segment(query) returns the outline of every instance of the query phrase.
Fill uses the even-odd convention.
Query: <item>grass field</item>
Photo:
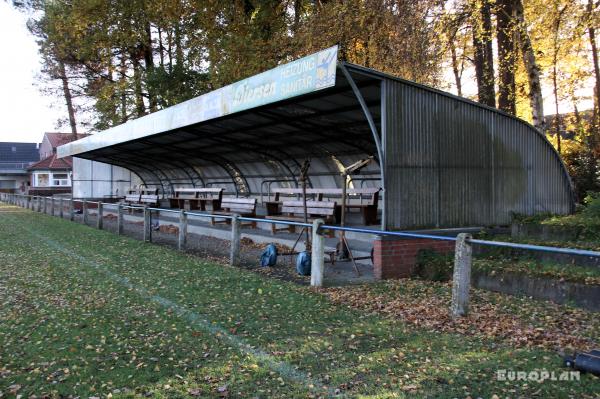
[[[562,372],[561,359],[556,353],[542,349],[520,348],[480,336],[430,331],[396,319],[334,303],[324,294],[291,283],[269,279],[253,272],[212,263],[164,247],[148,244],[0,203],[0,390],[5,397],[22,396],[139,397],[175,398],[194,397],[357,397],[390,398],[415,397],[597,397],[600,393],[600,379],[584,374],[579,381],[497,381],[497,370]]]

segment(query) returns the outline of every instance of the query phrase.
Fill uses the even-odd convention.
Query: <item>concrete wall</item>
[[[74,198],[100,198],[108,196],[122,196],[131,187],[143,184],[138,176],[132,172],[121,167],[75,157],[73,159],[73,176],[72,181]]]

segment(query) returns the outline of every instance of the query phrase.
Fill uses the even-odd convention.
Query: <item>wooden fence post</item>
[[[102,202],[99,201],[97,207],[97,229],[102,230],[103,228],[103,206]]]
[[[86,225],[88,224],[88,217],[89,219],[88,210],[88,204],[86,200],[83,200],[82,204],[82,208],[83,224]]]
[[[179,218],[179,222],[178,245],[178,249],[180,250],[184,250],[185,248],[186,243],[187,239],[187,227],[188,223],[187,219],[187,215],[183,209],[180,212]]]
[[[152,240],[151,218],[151,213],[147,206],[144,206],[143,210],[144,216],[144,223],[143,240],[146,242],[151,242]]]
[[[313,221],[312,232],[311,274],[311,286],[317,287],[321,287],[323,283],[324,265],[324,237],[319,231],[319,227],[325,223],[322,219],[317,219]]]
[[[122,236],[124,227],[123,226],[123,216],[124,218],[123,212],[123,208],[122,204],[118,204],[117,209],[117,234]]]
[[[231,221],[231,234],[230,257],[230,265],[234,266],[238,266],[240,263],[240,248],[241,234],[240,225],[239,214],[234,214]]]
[[[469,296],[471,271],[472,257],[472,247],[470,242],[471,234],[462,233],[457,235],[455,254],[452,294],[451,311],[451,316],[456,317],[467,316],[469,308]]]

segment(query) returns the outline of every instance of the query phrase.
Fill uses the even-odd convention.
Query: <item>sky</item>
[[[0,0],[0,47],[3,55],[0,59],[0,141],[31,142],[40,142],[44,132],[56,131],[56,122],[65,112],[59,99],[53,99],[42,95],[35,83],[41,67],[38,49],[34,38],[27,29],[26,25],[27,17],[15,9],[8,3]]]

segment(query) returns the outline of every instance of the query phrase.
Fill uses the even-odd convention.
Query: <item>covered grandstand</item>
[[[59,147],[58,156],[73,156],[120,166],[135,172],[148,187],[157,187],[166,198],[177,188],[223,186],[231,195],[259,197],[273,187],[297,187],[301,163],[308,158],[311,162],[307,184],[314,188],[340,188],[343,184],[340,172],[344,167],[371,155],[375,160],[348,181],[351,188],[381,187],[383,200],[379,204],[381,228],[391,230],[406,229],[506,225],[514,213],[531,215],[540,212],[564,214],[574,211],[574,199],[569,176],[557,153],[543,135],[526,122],[478,103],[357,65],[337,61],[337,48],[333,47],[168,108]]]

